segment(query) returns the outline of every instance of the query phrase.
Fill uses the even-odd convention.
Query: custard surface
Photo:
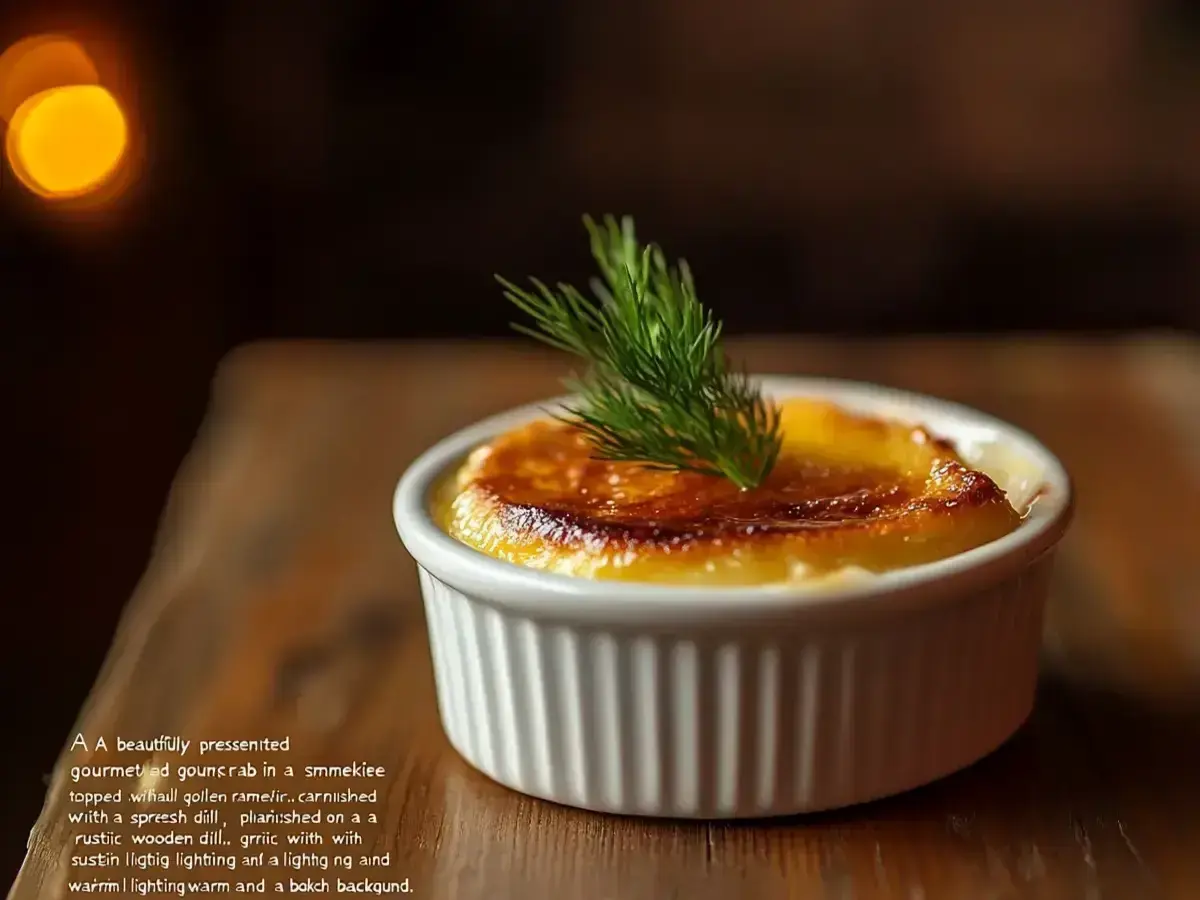
[[[1017,528],[1021,517],[992,478],[965,465],[949,442],[935,438],[923,428],[848,412],[824,401],[793,399],[780,403],[784,441],[779,461],[766,482],[745,492],[724,478],[648,469],[637,464],[592,459],[590,446],[578,430],[551,420],[538,420],[504,434],[477,449],[439,488],[434,499],[436,518],[450,536],[488,555],[523,566],[578,577],[681,584],[750,585],[828,577],[847,570],[877,573],[948,557],[999,538]]]

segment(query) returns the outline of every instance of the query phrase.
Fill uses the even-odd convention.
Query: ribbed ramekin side
[[[421,570],[440,712],[449,741],[467,761],[495,780],[527,794],[593,810],[660,816],[718,818],[777,815],[842,806],[902,791],[963,767],[995,748],[1023,722],[1032,704],[1049,558],[1045,557],[1023,575],[981,594],[887,621],[873,616],[870,627],[833,629],[691,628],[639,632],[541,622],[468,596]]]

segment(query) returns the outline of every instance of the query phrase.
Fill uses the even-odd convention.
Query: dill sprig
[[[671,267],[658,246],[638,244],[632,219],[607,217],[599,224],[586,216],[584,220],[601,277],[592,281],[593,300],[566,283],[553,289],[536,279],[530,279],[533,290],[525,290],[498,276],[506,297],[533,320],[533,327],[514,323],[514,329],[588,361],[591,370],[582,378],[569,379],[568,386],[580,399],[561,418],[585,432],[599,458],[637,462],[654,469],[683,470],[727,478],[744,490],[761,484],[776,462],[781,442],[779,414],[742,372],[732,369],[720,345],[721,325],[697,298],[691,271],[684,260]]]

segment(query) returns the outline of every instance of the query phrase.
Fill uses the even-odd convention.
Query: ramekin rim
[[[541,415],[570,398],[561,396],[519,406],[484,418],[453,433],[424,451],[403,473],[393,495],[393,519],[400,539],[419,566],[446,583],[486,601],[534,615],[581,619],[704,618],[826,611],[832,608],[925,604],[993,586],[1019,574],[1059,542],[1073,514],[1074,494],[1071,478],[1060,460],[1033,435],[1003,420],[966,405],[915,392],[852,380],[804,376],[754,375],[768,393],[778,397],[821,397],[851,408],[925,425],[936,434],[956,440],[956,431],[985,430],[1035,462],[1048,489],[1014,532],[971,550],[940,560],[839,583],[785,582],[743,586],[712,586],[579,578],[520,566],[489,556],[449,536],[434,520],[429,507],[429,492],[450,465],[489,438]]]

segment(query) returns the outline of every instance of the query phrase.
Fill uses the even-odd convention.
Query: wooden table
[[[737,824],[646,821],[590,815],[517,796],[474,773],[451,751],[439,727],[414,566],[396,539],[390,517],[391,490],[405,465],[434,439],[489,412],[556,392],[564,360],[515,344],[261,345],[235,352],[217,374],[209,418],[170,495],[154,554],[78,722],[91,750],[64,748],[11,898],[62,897],[68,880],[164,875],[116,868],[90,872],[62,864],[80,848],[75,836],[107,827],[128,837],[129,826],[72,823],[70,790],[131,788],[129,779],[71,781],[70,766],[142,762],[142,755],[95,749],[95,737],[180,735],[191,740],[291,736],[290,752],[271,756],[280,765],[367,763],[385,766],[372,821],[353,826],[366,840],[354,853],[390,854],[389,870],[224,871],[226,881],[310,876],[407,880],[415,896],[450,898],[892,897],[905,898],[1200,898],[1200,355],[1194,342],[1160,337],[1113,343],[938,340],[877,343],[783,340],[740,341],[734,351],[756,370],[850,376],[931,392],[979,406],[1037,432],[1065,461],[1078,481],[1078,516],[1063,551],[1048,615],[1043,685],[1034,717],[1018,736],[988,759],[933,786],[861,808],[771,823]],[[261,770],[232,790],[291,790],[295,779],[266,777]],[[195,883],[221,871],[171,868],[167,877]],[[186,789],[231,790],[232,779],[197,778]],[[289,826],[247,826],[244,831],[290,833]],[[176,830],[198,834],[214,826],[194,824]]]

